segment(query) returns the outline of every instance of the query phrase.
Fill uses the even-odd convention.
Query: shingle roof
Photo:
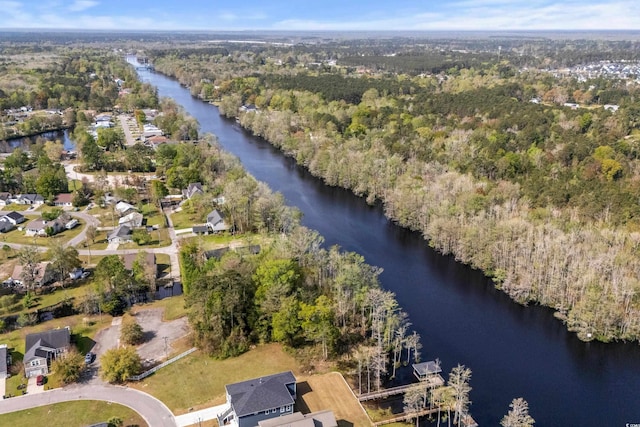
[[[222,221],[222,217],[220,213],[216,208],[212,212],[207,215],[207,222],[214,225]]]
[[[46,357],[46,352],[41,351],[41,347],[45,347],[51,349],[55,349],[68,347],[70,343],[70,329],[66,328],[54,329],[38,333],[28,334],[25,339],[25,350],[24,360],[28,361],[34,357]]]
[[[226,385],[226,389],[227,393],[230,397],[230,402],[238,418],[266,410],[294,404],[294,399],[286,385],[297,382],[291,371],[281,373],[228,385]]]
[[[128,226],[124,225],[121,225],[115,229],[110,232],[107,237],[108,240],[111,239],[118,237],[121,238],[127,237],[131,235],[131,230]]]
[[[12,211],[5,215],[5,217],[12,219],[15,221],[21,220],[24,219],[24,216],[18,212],[14,211]]]
[[[7,348],[6,344],[2,344],[1,346],[0,344],[0,375],[3,375],[7,373]]]

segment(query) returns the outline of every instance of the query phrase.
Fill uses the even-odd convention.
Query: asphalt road
[[[98,400],[112,402],[126,406],[140,414],[150,427],[176,427],[176,421],[172,412],[161,401],[143,392],[125,387],[94,384],[85,385],[74,385],[48,391],[38,394],[20,396],[0,401],[0,414],[8,413],[61,402],[84,400]],[[0,425],[3,419],[0,415]]]

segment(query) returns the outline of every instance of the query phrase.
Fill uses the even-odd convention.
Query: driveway
[[[0,414],[8,413],[61,402],[83,400],[98,400],[116,403],[130,408],[140,414],[150,427],[176,427],[176,422],[172,412],[161,401],[146,393],[125,387],[94,384],[82,385],[78,384],[59,389],[51,390],[36,394],[29,394],[4,400],[0,405]]]
[[[171,344],[177,340],[189,334],[189,330],[188,321],[186,317],[167,322],[162,321],[163,308],[138,311],[135,316],[138,322],[144,331],[147,341],[138,347],[137,352],[143,360],[151,360],[158,361],[163,360],[172,353],[172,349]]]
[[[98,331],[94,338],[96,344],[91,351],[96,354],[96,360],[93,365],[99,366],[100,357],[108,350],[110,349],[119,347],[120,333],[122,318],[120,317],[113,317],[111,326]]]

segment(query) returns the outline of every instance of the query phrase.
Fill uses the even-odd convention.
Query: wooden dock
[[[424,409],[416,414],[417,413],[404,413],[397,416],[393,418],[373,423],[373,426],[376,427],[397,422],[408,421],[416,417],[416,416],[421,417],[427,415],[434,414],[438,412],[437,408],[432,409]]]
[[[430,409],[424,409],[416,414],[417,413],[406,413],[400,414],[396,417],[373,423],[373,427],[378,427],[384,425],[399,422],[408,421],[416,417],[416,416],[421,417],[438,413],[438,408],[434,408]],[[461,421],[461,425],[465,427],[478,427],[478,425],[473,418],[469,415],[465,415]]]
[[[382,399],[391,396],[404,393],[413,386],[424,384],[428,388],[440,387],[444,385],[444,379],[439,375],[434,375],[420,382],[381,390],[358,395],[358,400],[361,402],[371,400]]]

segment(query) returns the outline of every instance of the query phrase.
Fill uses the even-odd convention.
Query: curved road
[[[176,421],[174,415],[165,404],[150,395],[134,389],[123,387],[93,384],[87,385],[74,385],[37,394],[20,396],[0,401],[0,414],[8,413],[56,403],[81,400],[98,400],[112,402],[126,406],[140,414],[150,427],[176,427]]]

